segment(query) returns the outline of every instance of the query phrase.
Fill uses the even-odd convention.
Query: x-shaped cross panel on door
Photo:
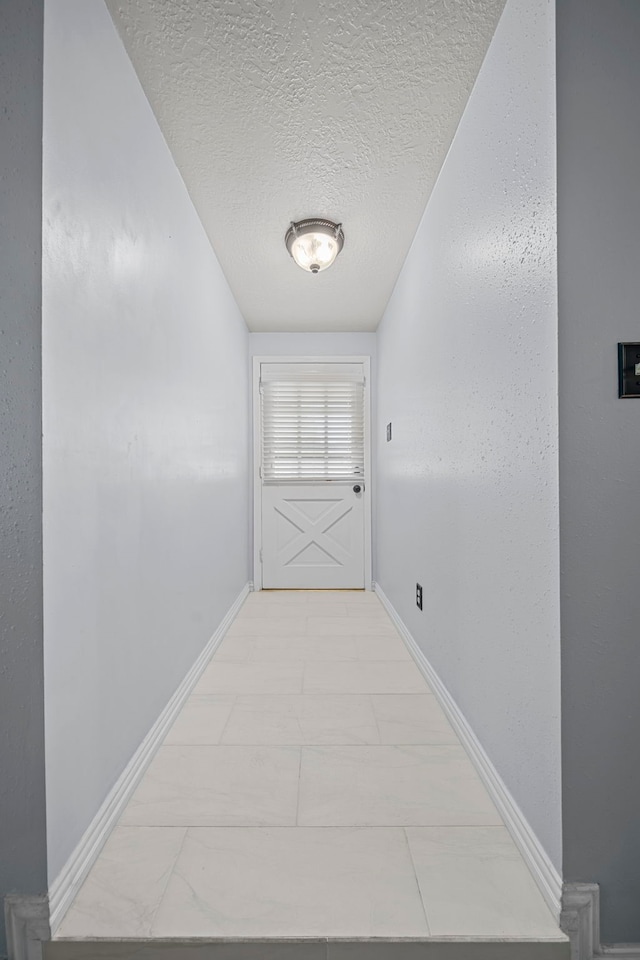
[[[299,535],[283,547],[278,550],[278,562],[284,566],[292,564],[312,543],[316,545],[338,564],[343,566],[349,564],[352,558],[343,547],[328,535],[328,531],[335,526],[351,512],[352,506],[342,499],[335,503],[318,518],[311,518],[303,513],[294,500],[281,499],[274,508],[279,515],[299,530]]]

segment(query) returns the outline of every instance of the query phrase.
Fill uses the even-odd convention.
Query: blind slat
[[[312,378],[268,379],[261,382],[262,449],[262,476],[265,481],[326,480],[347,480],[364,475],[364,384],[361,377],[339,378],[334,376],[323,378],[317,375]]]

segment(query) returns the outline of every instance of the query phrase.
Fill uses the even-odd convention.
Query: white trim
[[[598,958],[618,958],[618,960],[640,960],[640,943],[634,943],[628,944],[618,943],[620,944],[606,945],[601,946],[600,951],[596,956]]]
[[[618,958],[618,960],[640,960],[640,943],[603,945],[600,942],[600,914],[599,885],[594,883],[569,882],[564,884],[562,898],[561,928],[571,940],[571,960],[605,960],[605,958]]]
[[[564,883],[562,895],[562,908],[560,918],[561,927],[570,939],[571,943],[571,960],[592,960],[599,951],[600,942],[599,921],[599,888],[597,884],[589,883]]]
[[[376,584],[374,589],[405,642],[416,663],[428,682],[468,754],[528,867],[542,895],[555,917],[559,921],[562,879],[537,838],[463,714],[438,675],[427,659],[380,586]]]
[[[365,525],[364,553],[364,590],[373,590],[372,545],[373,482],[371,408],[371,357],[367,357],[353,358],[362,361],[366,380],[365,385],[365,482],[364,495]]]
[[[261,541],[262,515],[262,489],[260,471],[260,398],[259,394],[260,366],[263,358],[254,356],[253,361],[252,389],[253,399],[253,501],[253,576],[254,589],[258,591],[262,590],[262,545]]]
[[[49,904],[47,896],[28,896],[11,894],[5,897],[4,904],[8,953],[9,960],[42,960],[43,954],[42,943],[50,939]]]
[[[365,533],[364,540],[364,585],[366,590],[372,590],[372,491],[373,487],[372,466],[371,393],[371,357],[367,355],[317,356],[275,356],[254,356],[252,382],[253,401],[252,405],[253,413],[253,576],[254,590],[262,590],[261,540],[262,536],[262,484],[260,474],[260,398],[259,394],[260,374],[261,363],[362,363],[365,377],[365,469],[364,504]]]
[[[250,586],[247,582],[214,633],[121,774],[67,862],[51,885],[49,895],[51,928],[54,933],[99,854],[114,826],[177,715],[196,684],[250,591]]]

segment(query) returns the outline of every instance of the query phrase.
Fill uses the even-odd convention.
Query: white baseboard
[[[562,878],[552,863],[458,706],[380,586],[376,582],[375,590],[444,711],[468,754],[528,867],[543,897],[556,919],[560,918],[562,887]]]
[[[8,960],[42,960],[43,954],[42,943],[50,938],[49,913],[49,905],[47,896],[35,896],[7,895],[4,901],[8,954]]]
[[[640,943],[636,943],[628,944],[621,943],[609,945],[601,945],[599,953],[595,955],[597,960],[608,958],[617,958],[617,960],[640,960]]]
[[[50,920],[51,930],[53,935],[119,818],[124,808],[137,786],[154,755],[238,612],[250,590],[250,585],[246,583],[222,621],[137,750],[123,771],[65,865],[49,889]]]
[[[597,884],[589,883],[564,883],[562,896],[561,927],[570,939],[571,945],[571,960],[591,960],[599,952],[600,944],[599,919],[600,915],[599,904],[599,888]]]
[[[564,884],[562,900],[561,927],[571,940],[571,960],[605,960],[609,958],[620,960],[640,960],[640,943],[632,944],[622,944],[602,945],[600,941],[600,908],[598,884],[590,883],[569,882]]]

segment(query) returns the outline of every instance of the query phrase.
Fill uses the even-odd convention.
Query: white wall
[[[375,333],[313,333],[283,333],[250,333],[250,356],[277,356],[329,356],[356,355],[371,356],[373,365],[376,354],[377,337]]]
[[[45,42],[44,205],[44,463],[45,689],[49,878],[57,874],[126,763],[248,579],[248,333],[102,0],[47,0]]]
[[[454,141],[379,330],[378,580],[453,696],[557,868],[561,865],[559,670],[557,335],[555,165],[554,11],[551,0],[509,0]],[[416,580],[424,586],[424,613],[414,605]],[[384,442],[386,422],[393,421],[393,442]]]

